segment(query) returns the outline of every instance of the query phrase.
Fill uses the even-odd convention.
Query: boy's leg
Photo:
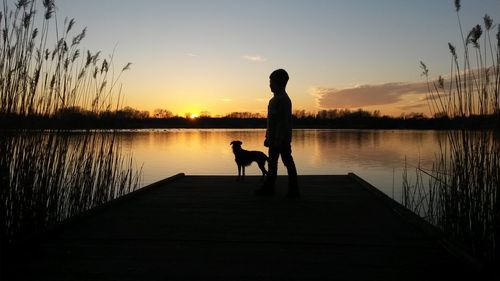
[[[288,184],[289,188],[287,196],[290,197],[299,197],[298,179],[296,167],[293,158],[291,154],[291,146],[290,144],[286,144],[280,149],[280,153],[282,158],[282,160],[287,169],[288,177]]]
[[[269,146],[268,173],[264,183],[262,187],[256,190],[255,193],[257,195],[273,195],[274,193],[274,188],[276,180],[277,175],[278,157],[279,159],[280,150],[279,148],[273,147],[271,146],[270,148]]]

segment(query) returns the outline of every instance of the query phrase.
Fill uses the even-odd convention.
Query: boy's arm
[[[270,135],[270,131],[269,133],[270,127],[270,120],[269,109],[271,101],[270,101],[268,105],[268,113],[266,119],[266,130],[264,144],[265,147],[269,147],[270,145],[270,140],[269,142]]]
[[[265,137],[264,144],[265,147],[269,147],[269,143],[268,134],[269,126],[267,125]]]
[[[275,123],[276,121],[275,128],[275,132],[274,137],[272,141],[274,146],[280,146],[284,141],[287,128],[288,117],[287,114],[287,105],[286,100],[283,99],[277,104],[276,111],[277,109]]]

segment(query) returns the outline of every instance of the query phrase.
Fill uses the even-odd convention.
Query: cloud
[[[397,107],[397,108],[402,110],[405,111],[409,111],[413,110],[420,109],[427,107],[428,107],[428,103],[417,103],[417,104],[401,106]]]
[[[474,85],[478,84],[478,79],[484,79],[486,74],[490,75],[490,83],[495,80],[494,75],[495,71],[491,68],[474,69],[467,72],[456,73],[452,75],[448,74],[442,75],[442,88],[439,79],[429,80],[429,86],[426,81],[420,82],[394,82],[382,84],[378,84],[355,86],[339,90],[334,88],[324,87],[312,87],[309,93],[316,98],[317,106],[324,109],[341,108],[365,108],[369,107],[378,108],[383,108],[394,113],[398,110],[408,111],[411,110],[417,110],[428,111],[430,106],[435,110],[441,106],[437,99],[449,100],[450,94],[456,93],[457,88],[456,79],[460,75],[463,89],[463,84]],[[474,89],[476,95],[477,89]],[[438,90],[439,94],[435,91]]]
[[[435,91],[434,94],[430,95],[428,95],[424,98],[422,99],[425,101],[431,101],[436,100],[443,99],[450,96],[450,94],[444,94],[441,92],[440,91],[439,95],[435,94]]]
[[[243,59],[248,60],[254,62],[266,62],[267,60],[267,58],[265,58],[259,55],[245,55],[244,54]]]
[[[316,87],[312,89],[311,94],[317,98],[318,105],[322,108],[355,108],[379,105],[395,104],[403,100],[404,96],[411,95],[423,95],[423,99],[428,92],[427,84],[424,82],[417,82],[413,83],[389,83],[377,85],[362,85],[362,86],[338,90],[332,88]]]
[[[193,53],[187,53],[186,55],[190,57],[198,57],[198,55]]]

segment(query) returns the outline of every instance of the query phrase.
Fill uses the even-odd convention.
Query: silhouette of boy
[[[255,194],[259,196],[270,196],[274,195],[275,184],[277,173],[278,159],[280,155],[283,162],[287,169],[288,175],[288,190],[287,197],[291,198],[295,198],[299,197],[299,190],[297,180],[297,173],[294,161],[291,153],[292,125],[292,104],[290,99],[285,90],[289,77],[287,72],[283,69],[278,69],[271,73],[270,77],[270,88],[274,96],[270,100],[268,106],[267,127],[264,145],[269,148],[268,173],[266,180],[263,186],[255,191]]]

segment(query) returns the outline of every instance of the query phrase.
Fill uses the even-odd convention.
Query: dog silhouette
[[[236,140],[231,142],[233,152],[235,156],[235,161],[237,165],[238,169],[238,175],[237,180],[243,180],[245,176],[245,167],[250,166],[255,161],[262,172],[263,179],[268,173],[265,167],[265,163],[269,160],[266,154],[260,151],[250,151],[242,149],[242,141]]]

